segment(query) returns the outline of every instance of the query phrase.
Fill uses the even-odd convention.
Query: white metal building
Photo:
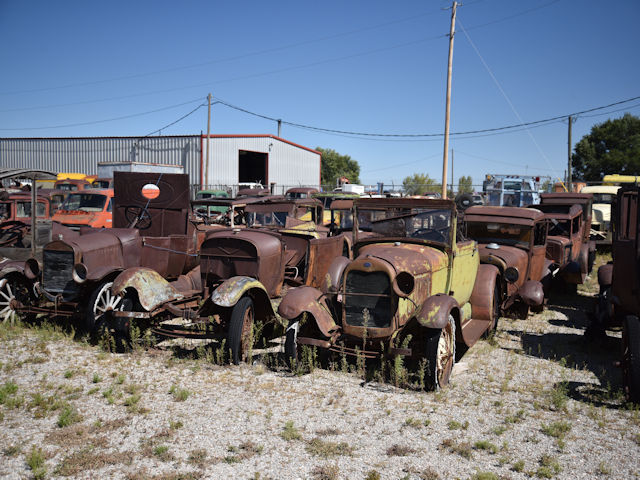
[[[211,186],[228,185],[249,182],[260,183],[265,186],[273,184],[278,192],[280,187],[303,186],[312,186],[318,188],[320,184],[321,153],[272,135],[211,135],[208,139],[204,135],[202,151],[203,159],[202,184]],[[209,146],[209,160],[207,164],[207,142]]]
[[[48,138],[0,138],[0,167],[13,168],[45,168],[51,171],[96,174],[98,163],[136,162],[180,166],[190,177],[190,183],[196,189],[201,187],[232,187],[245,182],[256,182],[268,187],[273,184],[276,193],[282,193],[284,189],[294,186],[320,187],[321,153],[273,135],[210,135],[190,135],[185,136]],[[207,163],[207,144],[209,149],[209,158]]]

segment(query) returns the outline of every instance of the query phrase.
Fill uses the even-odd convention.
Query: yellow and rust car
[[[476,242],[461,237],[457,230],[455,203],[451,200],[395,198],[361,198],[354,201],[353,219],[354,259],[338,258],[331,264],[322,287],[302,286],[290,290],[280,303],[278,311],[289,323],[286,333],[285,354],[293,364],[305,347],[367,358],[377,358],[402,355],[411,364],[422,365],[427,386],[437,388],[448,383],[455,359],[456,345],[470,347],[497,322],[497,309],[493,300],[494,291],[484,286],[495,283],[496,269],[490,265],[480,265],[480,256]]]

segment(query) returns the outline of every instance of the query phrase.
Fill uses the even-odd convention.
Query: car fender
[[[291,321],[306,312],[312,316],[320,332],[326,337],[331,337],[332,333],[338,328],[331,313],[326,297],[323,292],[313,287],[304,286],[289,290],[287,294],[283,299],[278,308],[278,314]]]
[[[346,267],[353,261],[343,256],[335,258],[331,263],[325,277],[325,285],[323,285],[325,292],[337,292],[340,286],[343,273]]]
[[[598,282],[601,290],[612,285],[613,267],[613,263],[609,263],[599,267],[597,272]]]
[[[528,280],[518,289],[518,294],[523,301],[529,306],[538,307],[542,305],[544,301],[544,291],[542,283],[538,281],[532,280]]]
[[[262,283],[258,280],[252,277],[242,276],[235,276],[226,280],[217,287],[212,293],[210,299],[216,305],[222,307],[233,307],[248,292],[252,290],[257,290],[263,292],[268,299],[268,293]]]
[[[500,272],[498,266],[491,264],[481,264],[478,268],[474,285],[470,300],[472,311],[472,319],[479,320],[493,321],[492,317],[493,313],[493,297],[495,290],[495,286]]]
[[[437,294],[430,297],[424,302],[420,311],[416,317],[417,321],[423,326],[427,328],[440,329],[444,328],[448,324],[449,313],[455,310],[459,310],[459,306],[456,300],[451,296],[444,294]]]
[[[115,295],[124,295],[127,289],[131,288],[137,292],[140,305],[147,311],[152,311],[164,304],[173,301],[182,299],[184,296],[171,286],[169,282],[153,269],[142,267],[137,267],[128,269],[121,273],[114,279],[111,292]]]
[[[26,262],[22,261],[7,261],[0,264],[0,278],[1,278],[11,273],[18,273],[24,275]]]

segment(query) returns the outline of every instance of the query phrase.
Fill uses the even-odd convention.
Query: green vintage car
[[[199,190],[195,196],[195,200],[201,200],[215,198],[228,198],[229,194],[223,190]],[[209,215],[219,213],[225,213],[229,208],[222,206],[211,206],[205,207],[201,206],[197,209],[208,209],[203,211],[205,212],[208,210]]]
[[[289,290],[279,306],[278,313],[289,321],[284,352],[293,364],[298,360],[304,347],[368,358],[403,356],[408,364],[421,365],[427,386],[437,388],[447,384],[455,361],[456,344],[469,348],[486,332],[495,326],[499,312],[494,297],[498,269],[493,265],[481,265],[477,242],[462,238],[456,228],[456,209],[453,200],[394,198],[363,198],[354,200],[353,253],[354,259],[338,258],[331,265],[321,288],[303,286]]]

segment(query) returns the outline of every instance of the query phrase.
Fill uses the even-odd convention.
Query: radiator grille
[[[391,288],[389,278],[384,272],[363,272],[354,270],[349,272],[346,280],[344,304],[345,308],[345,320],[348,325],[355,326],[365,326],[363,313],[365,309],[369,311],[369,318],[366,327],[381,328],[389,327],[391,322]]]
[[[43,256],[44,263],[43,270],[43,286],[45,291],[51,294],[62,294],[65,299],[68,299],[76,294],[78,290],[78,285],[72,280],[72,274],[74,263],[74,255],[73,251],[53,251],[45,250]]]

